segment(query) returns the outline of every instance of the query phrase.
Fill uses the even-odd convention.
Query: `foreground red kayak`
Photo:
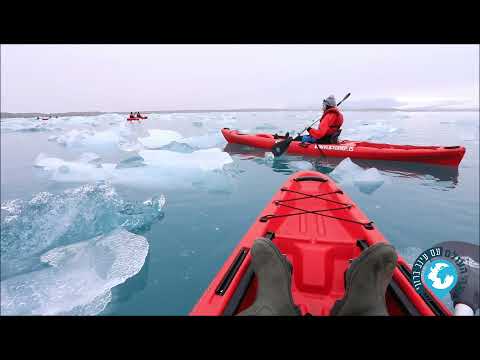
[[[344,273],[351,259],[355,258],[365,249],[374,244],[387,241],[374,225],[345,193],[326,175],[312,171],[303,171],[291,176],[273,198],[233,251],[191,312],[191,315],[234,315],[249,307],[255,299],[257,286],[256,278],[251,267],[250,250],[256,238],[265,237],[272,241],[293,265],[292,294],[295,304],[300,307],[302,314],[310,314],[320,316],[328,316],[334,303],[344,295]],[[451,315],[449,309],[432,295],[428,299],[415,291],[411,281],[411,268],[400,255],[398,263],[387,291],[386,298],[388,310],[391,315],[416,315],[431,316]]]
[[[305,144],[305,147],[300,145],[300,142],[293,141],[287,149],[287,154],[293,154],[320,157],[336,157],[358,159],[385,160],[427,163],[441,165],[458,166],[462,159],[465,153],[465,148],[460,146],[449,146],[445,147],[437,146],[422,146],[400,145],[385,144],[344,140],[336,144]],[[227,128],[222,128],[222,134],[229,143],[241,144],[264,149],[272,149],[275,143],[286,139],[280,136],[275,136],[271,134],[243,134],[236,130],[231,130]]]

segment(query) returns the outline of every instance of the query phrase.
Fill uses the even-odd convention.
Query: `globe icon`
[[[442,298],[448,294],[455,286],[458,280],[458,276],[456,266],[449,261],[441,259],[431,262],[429,266],[424,266],[424,280],[429,289],[434,293],[437,297]]]

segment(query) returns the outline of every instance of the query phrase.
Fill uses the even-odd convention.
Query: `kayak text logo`
[[[350,146],[332,145],[317,145],[318,147],[318,149],[325,150],[329,150],[346,151],[354,151],[354,146]]]
[[[458,295],[464,288],[467,281],[467,267],[465,266],[464,259],[453,250],[440,246],[435,246],[421,253],[415,261],[412,267],[412,278],[413,284],[417,292],[430,299],[429,295],[425,290],[425,286],[440,299],[448,295],[454,288]]]

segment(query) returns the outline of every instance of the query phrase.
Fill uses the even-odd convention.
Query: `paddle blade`
[[[276,143],[272,148],[272,150],[271,150],[275,157],[278,157],[282,155],[288,148],[293,139],[294,138],[290,137],[289,138],[283,141]]]

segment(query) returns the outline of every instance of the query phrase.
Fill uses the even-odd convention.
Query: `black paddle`
[[[290,137],[285,140],[277,143],[273,146],[271,150],[275,157],[278,157],[282,155],[288,148],[290,144],[293,140],[293,137]],[[310,127],[312,127],[317,122],[323,118],[319,118],[308,127],[301,131],[297,136],[299,136],[300,135]],[[351,95],[351,93],[348,93],[338,104],[337,102],[337,107]]]

